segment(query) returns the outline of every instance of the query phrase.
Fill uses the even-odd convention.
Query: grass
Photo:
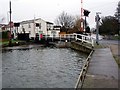
[[[107,39],[110,40],[120,40],[120,35],[114,36],[113,34],[112,36],[108,36]]]
[[[116,55],[113,55],[114,58],[120,69],[120,57]]]
[[[7,41],[0,41],[0,45],[5,45],[9,43],[9,41],[5,40]]]
[[[112,51],[111,51],[114,58],[120,69],[120,57],[118,55],[114,55]],[[95,44],[94,48],[97,49],[104,48],[108,48],[109,46],[102,44],[98,44],[100,45]]]
[[[2,40],[4,41],[0,41],[0,46],[3,45],[8,45],[9,44],[9,40]],[[17,40],[12,40],[12,43],[19,42],[23,42],[25,41]]]
[[[95,42],[94,47],[95,49],[106,48],[109,46],[101,44],[97,45]]]
[[[115,37],[114,35],[113,40],[120,40],[120,35],[116,36]]]

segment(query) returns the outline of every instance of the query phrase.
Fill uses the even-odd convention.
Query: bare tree
[[[57,18],[56,20],[56,24],[61,26],[65,28],[72,28],[74,25],[75,20],[73,16],[69,15],[63,11]]]
[[[74,30],[78,32],[82,31],[82,30],[84,27],[85,26],[82,26],[83,28],[82,27],[81,29],[81,23],[82,21],[84,25],[85,24],[85,20],[80,18],[80,16],[75,16],[75,21]],[[88,23],[86,22],[87,27],[88,25]]]
[[[81,21],[79,16],[76,16],[75,19],[75,25],[74,26],[77,30],[78,32],[80,30],[81,26]]]

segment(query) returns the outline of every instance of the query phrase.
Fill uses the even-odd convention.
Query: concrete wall
[[[62,42],[54,43],[56,47],[62,48],[60,47],[65,48],[71,48],[85,53],[90,54],[90,52],[94,49],[92,47],[88,47],[88,46],[83,44],[80,42],[64,42],[60,41]]]
[[[78,50],[82,52],[88,53],[88,55],[91,51],[93,49],[89,47],[84,45],[80,42],[71,42],[71,46],[69,46],[73,49]]]

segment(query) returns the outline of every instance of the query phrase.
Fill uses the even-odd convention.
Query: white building
[[[50,37],[59,37],[60,30],[61,26],[52,26],[54,27],[50,30],[48,30],[48,35],[50,35]]]
[[[20,22],[20,26],[18,30],[18,33],[25,33],[23,32],[28,33],[29,33],[29,37],[31,38],[35,38],[37,33],[38,35],[39,33],[43,34],[47,34],[47,26],[46,21],[45,21],[40,18],[38,19],[36,19],[24,21]]]
[[[41,35],[39,34],[51,36],[51,38],[54,34],[54,36],[58,36],[60,31],[60,29],[57,29],[57,28],[53,26],[53,23],[42,20],[44,19],[39,18],[38,19],[28,20],[20,22],[20,25],[17,25],[20,27],[14,27],[13,31],[15,39],[17,35],[17,33],[29,33],[29,38],[35,38],[36,36],[37,35]]]

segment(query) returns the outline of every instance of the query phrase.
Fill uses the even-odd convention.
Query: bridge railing
[[[92,45],[94,48],[94,40],[90,35],[86,36],[88,35],[79,34],[76,34],[76,40],[77,40],[88,43]]]
[[[94,46],[94,40],[90,35],[86,36],[88,35],[79,34],[73,33],[75,34],[64,34],[54,35],[48,36],[50,35],[45,35],[43,36],[47,39],[48,38],[52,38],[52,39],[56,38],[60,40],[61,41],[63,39],[69,39],[69,40],[73,39],[77,41],[81,41],[83,44],[85,42],[91,44],[93,48]]]
[[[94,40],[89,34],[89,36],[81,34],[64,34],[62,35],[63,34],[59,35],[60,39],[62,38],[75,39],[77,41],[81,41],[83,44],[85,42],[91,44],[94,48]]]
[[[70,34],[60,34],[59,37],[60,39],[64,38],[69,39],[75,39],[76,35]]]

